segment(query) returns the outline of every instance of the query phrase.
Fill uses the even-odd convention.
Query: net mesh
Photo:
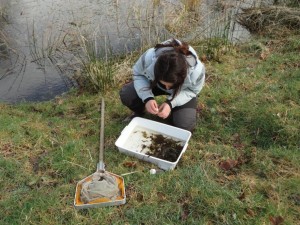
[[[115,177],[110,174],[106,172],[95,172],[92,176],[92,180],[85,182],[82,184],[81,197],[81,201],[85,203],[85,204],[99,198],[107,198],[111,200],[115,200],[120,194],[120,189],[119,191],[118,183],[116,177]]]

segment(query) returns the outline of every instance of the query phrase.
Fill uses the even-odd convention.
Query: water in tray
[[[153,130],[148,129],[138,126],[133,129],[128,138],[124,144],[124,148],[141,153],[170,161],[176,161],[181,152],[184,145],[185,141],[153,131]]]

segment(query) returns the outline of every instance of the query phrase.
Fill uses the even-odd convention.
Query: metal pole
[[[105,104],[104,99],[102,96],[101,107],[101,115],[100,132],[100,138],[99,155],[99,159],[98,170],[100,170],[104,171],[104,156],[103,158],[104,152],[104,118]]]

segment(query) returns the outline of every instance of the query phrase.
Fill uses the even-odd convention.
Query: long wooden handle
[[[100,167],[103,167],[103,168],[99,168],[103,170],[104,170],[104,156],[103,157],[104,153],[104,117],[105,105],[104,98],[102,98],[101,105],[101,115],[100,132],[100,140],[99,155],[99,159]]]

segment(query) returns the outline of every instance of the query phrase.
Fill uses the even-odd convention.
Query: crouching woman
[[[130,119],[137,116],[143,116],[146,111],[163,119],[167,119],[171,125],[187,130],[191,131],[195,128],[196,122],[196,117],[197,97],[203,87],[205,79],[205,68],[199,59],[194,49],[186,43],[180,41],[176,39],[170,39],[149,49],[138,59],[133,68],[133,82],[127,84],[123,86],[120,92],[120,97],[123,104],[133,111]],[[160,95],[166,95],[166,101],[159,106],[155,98]]]

